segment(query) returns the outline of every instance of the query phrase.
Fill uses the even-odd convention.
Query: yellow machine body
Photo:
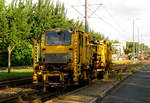
[[[112,60],[112,56],[111,43],[108,41],[98,41],[94,43],[93,44],[93,51],[94,55],[93,58],[94,56],[93,63],[94,67],[93,65],[94,69],[95,67],[97,78],[102,77],[103,77],[104,73],[110,68],[110,65]]]
[[[41,78],[42,79],[44,83],[44,85],[49,85],[54,86],[60,84],[60,85],[79,84],[80,80],[88,80],[89,78],[89,73],[92,74],[90,67],[92,64],[92,59],[91,61],[92,55],[92,50],[91,46],[89,42],[90,40],[90,36],[83,31],[78,29],[69,30],[67,29],[53,29],[51,30],[46,30],[46,31],[42,33],[41,42],[41,54],[41,63],[37,63],[38,65],[34,61],[34,70],[35,69],[33,77],[35,83],[40,83]],[[36,55],[35,55],[34,60],[35,61],[37,60],[37,55]],[[38,51],[39,50],[35,50],[33,51]],[[38,53],[36,52],[35,52],[35,54]]]
[[[49,30],[45,30],[41,35],[41,42],[39,42],[35,40],[34,45],[34,64],[33,62],[34,72],[33,79],[35,84],[43,84],[45,89],[48,86],[54,87],[59,85],[61,86],[76,85],[81,83],[84,81],[88,81],[88,82],[93,79],[98,77],[99,72],[105,72],[109,66],[111,62],[111,46],[109,42],[108,41],[102,42],[92,43],[91,36],[87,34],[83,31],[78,29],[51,29]]]

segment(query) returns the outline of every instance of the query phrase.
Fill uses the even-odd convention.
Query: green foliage
[[[144,44],[142,44],[144,43],[140,44],[137,42],[126,42],[126,49],[125,50],[126,54],[136,52],[134,53],[138,53],[138,51],[141,51],[148,52],[150,48]],[[134,48],[134,49],[133,50],[133,48]]]
[[[113,43],[120,43],[119,40],[114,40]]]
[[[0,41],[0,67],[7,66],[7,51],[4,47],[2,43]],[[2,62],[1,63],[1,61],[2,61]]]
[[[18,1],[13,0],[11,4],[12,5],[9,5],[3,13],[3,19],[4,19],[2,24],[4,27],[2,29],[2,40],[5,47],[11,46],[12,48],[27,38],[28,35],[30,35],[30,31],[31,25],[32,24],[28,23],[29,18],[28,15],[28,10],[22,0],[19,0],[18,6],[16,3]]]
[[[94,32],[92,29],[89,34],[91,34],[93,38],[93,39],[98,40],[108,40],[108,38],[105,38],[104,35],[98,32]]]
[[[20,66],[28,65],[32,65],[32,45],[30,43],[26,42],[27,43],[20,43],[13,52],[12,55],[12,65],[15,66],[19,65]]]
[[[113,45],[112,47],[112,54],[117,54],[118,52],[118,51]]]

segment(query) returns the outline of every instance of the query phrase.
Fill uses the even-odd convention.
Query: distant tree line
[[[141,52],[150,52],[150,48],[146,45],[143,43],[135,42],[131,42],[127,41],[126,44],[126,48],[123,48],[126,55],[127,54],[133,54],[133,53],[137,54]],[[112,47],[112,53],[115,54],[116,54],[118,50],[116,48]],[[111,42],[117,44],[118,43],[122,43],[118,40],[115,40]]]
[[[0,67],[7,66],[7,64],[9,69],[11,65],[11,62],[13,66],[30,65],[32,65],[32,56],[33,40],[36,39],[40,39],[40,35],[41,33],[44,29],[53,28],[64,28],[68,27],[79,28],[84,29],[83,24],[82,22],[73,20],[66,17],[67,10],[65,8],[63,3],[62,5],[59,1],[55,3],[53,1],[49,0],[38,0],[37,3],[33,3],[33,0],[14,0],[9,4],[7,6],[5,0],[0,0]],[[97,39],[104,39],[105,37],[99,33],[93,31],[89,32]]]
[[[132,54],[133,52],[137,54],[138,53],[142,51],[143,52],[150,52],[150,48],[146,45],[144,43],[132,42],[126,42],[126,46],[125,53],[128,54]]]

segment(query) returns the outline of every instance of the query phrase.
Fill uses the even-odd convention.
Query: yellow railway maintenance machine
[[[90,36],[83,31],[78,29],[52,29],[48,30],[45,30],[41,35],[41,41],[39,44],[35,39],[34,46],[34,65],[33,63],[34,68],[34,72],[33,79],[35,84],[40,84],[44,85],[44,89],[45,91],[48,86],[53,87],[60,85],[61,86],[65,86],[79,84],[80,82],[92,80],[90,79],[94,77],[94,68],[90,68],[92,67],[93,57],[92,46],[90,43]],[[39,57],[41,59],[38,59],[38,55]]]
[[[103,79],[105,75],[105,79],[108,78],[108,74],[110,67],[110,65],[112,61],[112,51],[111,44],[108,40],[104,40],[102,41],[94,41],[96,42],[92,43],[93,47],[93,58],[94,56],[93,63],[94,67],[96,71],[96,77],[99,79]]]

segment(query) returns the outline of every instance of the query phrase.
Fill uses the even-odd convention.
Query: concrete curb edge
[[[126,80],[131,76],[133,75],[131,74],[127,74],[129,75],[124,76],[122,80],[117,81],[111,86],[100,94],[95,100],[96,101],[92,101],[89,103],[100,103],[98,102],[102,101],[102,99],[106,96],[114,89],[119,85]]]

